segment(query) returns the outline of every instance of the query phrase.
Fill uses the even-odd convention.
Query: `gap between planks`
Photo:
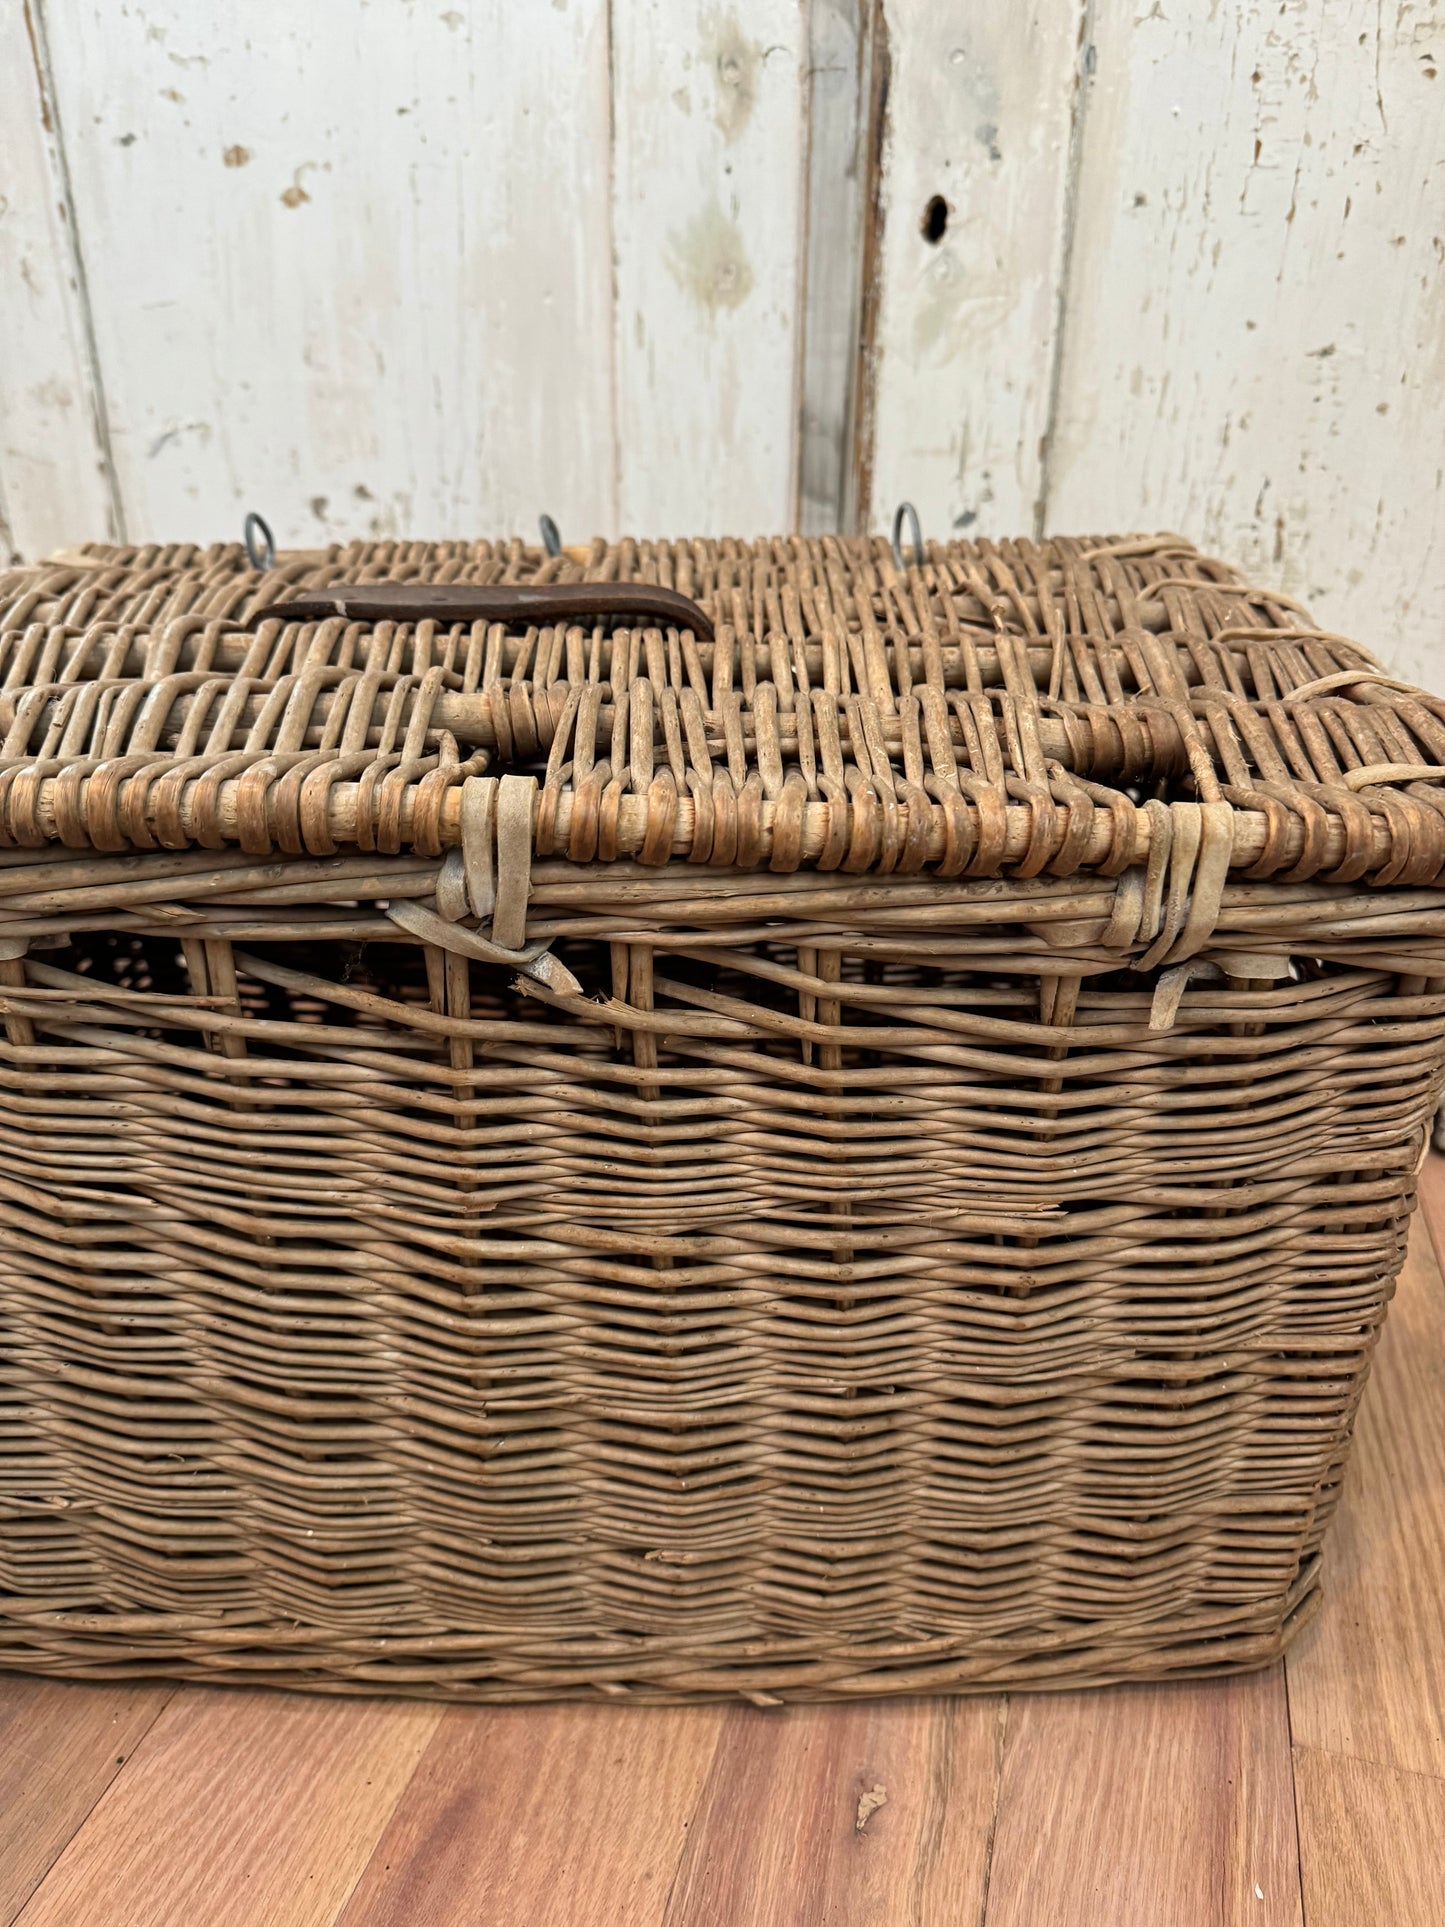
[[[0,1927],[9,1927],[48,1875],[102,1797],[132,1759],[176,1691],[170,1686],[91,1685],[15,1674],[0,1676]]]
[[[18,1927],[240,1927],[330,1927],[361,1874],[444,1713],[439,1704],[311,1698],[267,1690],[201,1689],[176,1693],[18,1915]]]

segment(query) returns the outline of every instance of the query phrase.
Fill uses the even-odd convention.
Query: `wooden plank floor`
[[[1234,1927],[1438,1927],[1445,1922],[1445,1291],[1428,1232],[1445,1252],[1445,1159],[1431,1158],[1422,1177],[1423,1209],[1359,1424],[1355,1465],[1329,1548],[1325,1607],[1282,1667],[1228,1682],[1098,1692],[789,1709],[560,1707],[483,1709],[154,1686],[88,1687],[0,1675],[0,1927],[615,1927]]]

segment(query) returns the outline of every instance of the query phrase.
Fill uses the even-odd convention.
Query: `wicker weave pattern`
[[[904,576],[866,544],[622,545],[584,566],[519,550],[348,555],[258,579],[235,551],[31,572],[0,605],[0,841],[120,848],[187,843],[330,855],[339,844],[435,854],[458,837],[460,786],[482,766],[543,764],[534,849],[580,862],[684,857],[713,866],[981,875],[1120,871],[1145,863],[1163,832],[1120,794],[1120,786],[1190,777],[1199,800],[1238,806],[1230,830],[1205,828],[1249,874],[1428,883],[1445,867],[1445,801],[1436,787],[1387,788],[1445,759],[1445,705],[1382,676],[1364,649],[1302,626],[1299,615],[1168,537],[1139,543],[957,546]],[[263,622],[247,631],[236,620],[285,591],[344,578],[422,573],[442,581],[642,576],[700,594],[719,622],[716,645],[673,632],[536,629]]]
[[[385,545],[293,559],[259,579],[235,549],[87,553],[0,582],[0,1663],[75,1674],[154,1673],[506,1698],[562,1693],[811,1697],[1213,1671],[1264,1663],[1308,1614],[1369,1357],[1403,1251],[1417,1159],[1445,1070],[1444,707],[1174,538],[942,547],[902,574],[880,544],[621,544],[551,561],[518,545]],[[718,634],[246,620],[292,587],[375,578],[549,579],[654,579],[703,601]]]

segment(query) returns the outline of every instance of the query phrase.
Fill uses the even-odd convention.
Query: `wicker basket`
[[[263,577],[237,548],[88,550],[0,579],[0,1665],[93,1678],[146,1674],[498,1699],[852,1696],[1220,1672],[1268,1662],[1309,1614],[1368,1362],[1402,1255],[1418,1164],[1445,1070],[1445,707],[1177,538],[935,545],[904,570],[878,542],[603,544],[553,557],[517,544],[381,544],[286,557]]]

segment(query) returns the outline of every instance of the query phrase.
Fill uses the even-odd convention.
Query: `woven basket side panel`
[[[635,1028],[558,1013],[511,991],[507,972],[408,944],[187,942],[96,933],[9,969],[11,985],[88,980],[94,1000],[27,1005],[0,1043],[0,1517],[0,1663],[84,1674],[156,1672],[508,1698],[563,1692],[799,1696],[1092,1680],[1260,1664],[1311,1604],[1322,1534],[1413,1202],[1413,1164],[1440,1073],[1440,1024],[1400,1023],[1402,980],[1385,970],[1322,965],[1306,980],[1198,992],[1172,1031],[1150,1031],[1147,986],[889,961],[847,938],[735,948],[727,961],[636,941],[558,946],[580,980],[636,1012]],[[1077,1041],[1046,1045],[948,1030],[950,1009],[1054,1025]]]

